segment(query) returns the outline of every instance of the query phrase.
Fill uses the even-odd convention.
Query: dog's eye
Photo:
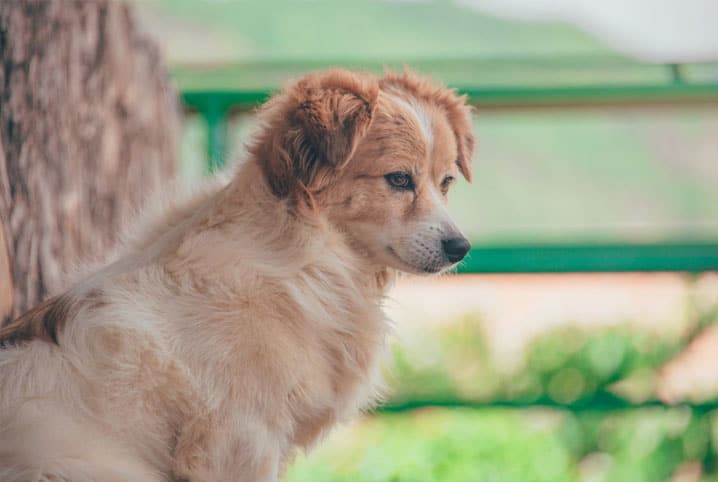
[[[403,190],[409,190],[414,188],[411,176],[407,173],[403,172],[394,172],[386,175],[385,177],[387,181],[392,187]]]
[[[440,186],[441,190],[441,191],[445,196],[448,192],[449,188],[454,181],[456,179],[452,176],[446,176],[442,181]]]

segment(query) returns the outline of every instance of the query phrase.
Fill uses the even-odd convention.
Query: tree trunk
[[[100,255],[112,245],[122,222],[128,219],[146,194],[174,174],[180,112],[156,46],[138,30],[128,6],[112,0],[0,0],[0,202],[0,323],[6,323],[60,288],[63,275],[79,259]]]

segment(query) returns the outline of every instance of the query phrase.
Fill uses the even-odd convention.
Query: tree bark
[[[119,226],[132,215],[145,194],[173,175],[178,144],[179,108],[157,48],[138,28],[127,5],[111,0],[1,0],[0,9],[0,224],[0,323],[5,323],[40,302],[47,294],[60,289],[63,275],[80,259],[100,255],[114,243]]]

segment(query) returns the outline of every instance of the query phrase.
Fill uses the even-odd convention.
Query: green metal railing
[[[584,272],[701,272],[718,270],[718,243],[706,243],[627,244],[567,245],[487,246],[473,248],[458,269],[459,273],[539,273]]]
[[[684,243],[655,244],[483,246],[474,248],[457,272],[464,273],[611,272],[650,271],[700,272],[718,270],[718,242]],[[667,65],[664,82],[565,86],[459,87],[460,92],[467,95],[469,101],[480,110],[497,109],[593,108],[611,106],[642,106],[714,104],[718,107],[718,81],[688,81],[681,65]],[[271,88],[201,89],[191,88],[183,90],[182,99],[187,109],[198,112],[205,121],[207,130],[207,161],[210,172],[222,167],[228,145],[227,119],[231,112],[250,111],[266,100],[275,91]],[[292,68],[302,70],[301,64]]]
[[[380,412],[407,412],[426,407],[449,408],[512,408],[516,409],[535,408],[566,410],[574,413],[595,412],[612,412],[651,408],[671,408],[675,409],[688,408],[698,414],[705,414],[718,410],[718,402],[686,403],[668,404],[659,400],[649,400],[641,402],[634,402],[617,397],[595,397],[584,400],[579,403],[561,403],[547,397],[535,400],[499,400],[473,401],[450,397],[444,398],[415,398],[404,401],[391,401],[383,404],[376,410]]]
[[[466,94],[470,102],[480,109],[520,109],[589,107],[619,105],[656,105],[696,103],[718,103],[718,84],[668,84],[670,85],[569,87],[539,88],[461,88],[460,92]],[[210,170],[214,170],[222,166],[227,146],[227,131],[226,120],[230,111],[250,111],[269,98],[273,91],[269,89],[263,90],[231,91],[205,90],[187,90],[182,93],[182,100],[187,107],[198,112],[206,121],[208,136],[207,153]]]

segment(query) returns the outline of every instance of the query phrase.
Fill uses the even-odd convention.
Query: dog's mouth
[[[446,266],[427,265],[421,266],[416,266],[412,264],[405,261],[396,251],[393,247],[389,245],[386,249],[389,254],[402,265],[402,269],[409,272],[429,274],[435,274],[441,272]]]

